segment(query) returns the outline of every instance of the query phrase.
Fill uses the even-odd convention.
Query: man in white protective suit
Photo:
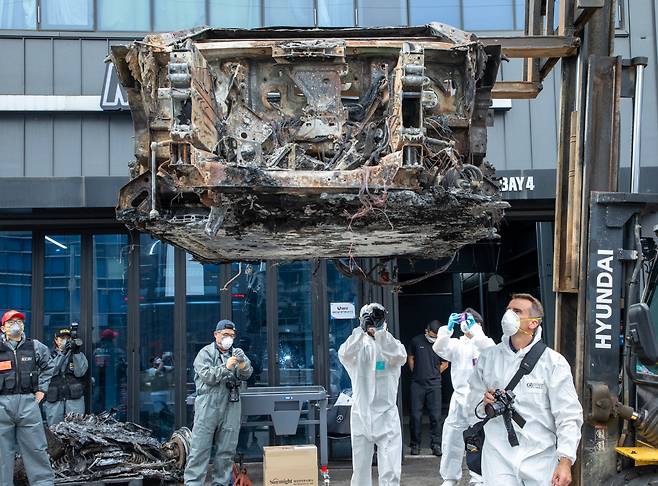
[[[513,406],[517,414],[517,418],[507,420],[513,431],[509,436],[505,424],[505,414],[497,414],[484,425],[485,440],[482,449],[482,474],[486,486],[567,486],[572,482],[571,467],[575,461],[583,422],[583,411],[576,392],[569,364],[561,354],[549,348],[544,348],[531,372],[522,376],[513,390]],[[528,294],[514,294],[501,321],[503,335],[502,342],[482,352],[470,381],[469,407],[477,408],[478,417],[484,416],[483,407],[488,405],[488,412],[494,411],[493,402],[499,410],[503,403],[500,394],[516,374],[523,359],[541,339],[541,322],[543,318],[543,307],[536,298]],[[518,426],[518,416],[526,421],[523,427]],[[518,446],[511,446],[515,434]]]
[[[386,311],[383,306],[377,303],[372,303],[362,307],[360,314],[360,327],[355,328],[350,336],[340,347],[338,353],[340,361],[347,371],[351,379],[353,394],[353,401],[351,409],[351,432],[353,471],[351,486],[371,486],[371,468],[374,446],[377,445],[377,452],[379,479],[379,486],[399,486],[401,474],[402,442],[400,419],[396,402],[401,368],[406,361],[407,356],[404,346],[388,332],[385,319]]]
[[[469,380],[478,360],[481,351],[495,345],[494,341],[486,336],[482,328],[483,319],[474,309],[466,308],[463,313],[451,313],[447,326],[443,326],[438,330],[437,339],[433,346],[434,352],[442,358],[450,362],[452,386],[454,390],[451,398],[448,416],[444,424],[442,439],[442,449],[443,453],[440,465],[440,474],[444,481],[442,486],[456,486],[461,478],[465,447],[463,437],[463,433],[469,425],[469,415],[473,415],[473,410],[468,411],[467,402],[470,390]],[[470,485],[482,484],[482,479],[480,475],[471,470],[470,479]],[[452,338],[453,331],[456,326],[460,327],[463,335],[458,338]]]

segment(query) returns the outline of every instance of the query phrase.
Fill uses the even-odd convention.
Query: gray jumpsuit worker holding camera
[[[68,413],[85,414],[84,387],[83,378],[88,368],[88,360],[81,350],[82,342],[77,336],[77,332],[67,328],[58,330],[54,339],[54,346],[51,356],[54,367],[54,371],[43,406],[48,426],[62,422]]]
[[[53,368],[48,347],[36,340],[28,339],[24,333],[24,314],[11,309],[2,316],[2,334],[0,338],[0,485],[13,485],[15,453],[20,451],[30,486],[50,486],[54,484],[54,477],[47,451],[47,443],[39,405],[47,390],[53,372]]]
[[[253,370],[251,364],[242,349],[232,346],[236,336],[236,325],[228,320],[222,320],[217,325],[214,333],[215,341],[201,349],[194,361],[196,396],[194,407],[195,412],[190,451],[184,475],[185,486],[203,486],[214,440],[216,449],[213,463],[214,468],[212,485],[217,486],[226,486],[230,484],[233,461],[239,435],[241,419],[241,405],[239,399],[239,391],[242,382],[249,379]]]

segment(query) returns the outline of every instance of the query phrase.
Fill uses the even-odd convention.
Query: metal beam
[[[510,58],[549,58],[553,57],[557,58],[570,57],[576,55],[580,44],[580,38],[571,36],[557,36],[531,35],[529,36],[509,36],[481,37],[480,40],[485,46],[494,45],[500,45],[502,49],[502,54]]]
[[[495,83],[495,84],[492,90],[492,99],[533,99],[537,97],[542,88],[542,84],[533,82],[523,81],[502,81]]]

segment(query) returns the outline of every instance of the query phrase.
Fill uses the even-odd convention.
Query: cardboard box
[[[315,445],[301,445],[297,446],[280,446],[264,447],[264,455],[263,464],[264,472],[263,476],[264,480],[264,486],[317,486],[319,473],[317,458],[317,449]]]

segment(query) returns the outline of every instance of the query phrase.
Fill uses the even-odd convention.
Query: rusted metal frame
[[[543,34],[542,24],[543,19],[542,14],[542,0],[536,0],[527,2],[526,35],[529,36],[539,35]],[[540,61],[539,56],[529,56],[525,58],[523,79],[528,82],[535,83],[540,81],[539,65]]]
[[[605,7],[606,0],[577,0],[575,8],[576,8],[576,13],[574,23],[575,31],[578,32],[582,31],[587,23],[597,11]],[[612,1],[607,3],[613,3]]]
[[[575,54],[579,46],[579,38],[568,36],[542,35],[538,34],[523,37],[515,36],[495,36],[478,38],[484,46],[493,45],[502,45],[502,54],[510,58],[547,57],[567,57]],[[224,41],[214,40],[206,42],[201,42],[196,46],[202,54],[208,58],[219,57],[232,57],[238,54],[242,56],[271,56],[272,47],[281,42],[260,40],[254,41]],[[398,53],[406,39],[346,39],[346,56],[367,50],[375,50],[390,49]],[[425,49],[449,50],[462,47],[469,44],[459,45],[438,41],[434,38],[420,38],[412,40],[422,42]]]

